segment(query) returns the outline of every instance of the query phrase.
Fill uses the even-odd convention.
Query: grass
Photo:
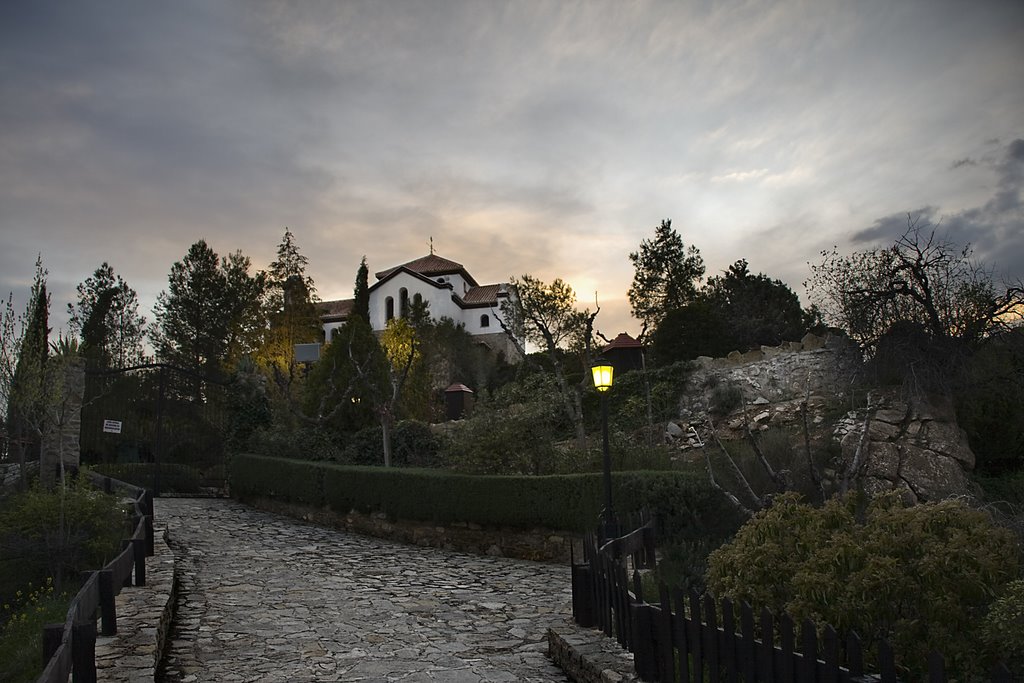
[[[17,591],[13,599],[0,607],[0,680],[15,683],[35,681],[42,672],[42,631],[46,624],[65,622],[68,607],[74,594],[74,589],[57,594],[54,589],[52,579],[47,579],[43,586],[34,586],[30,583],[25,591]]]

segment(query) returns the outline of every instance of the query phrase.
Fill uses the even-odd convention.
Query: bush
[[[437,464],[440,441],[433,433],[428,425],[418,421],[406,420],[397,422],[391,430],[392,465],[410,467],[431,467]],[[341,463],[359,465],[380,465],[384,464],[383,443],[380,425],[375,425],[360,430],[349,437],[342,452],[335,460]]]
[[[42,672],[42,630],[46,624],[61,623],[65,620],[71,599],[71,591],[56,592],[51,578],[38,585],[29,582],[26,591],[20,591],[3,603],[0,613],[0,681],[11,683],[33,683]]]
[[[741,528],[733,541],[710,554],[707,585],[716,595],[789,614],[797,620],[809,618],[820,626],[829,623],[842,633],[855,630],[870,643],[883,636],[893,645],[901,666],[910,671],[925,671],[927,652],[935,648],[945,655],[948,670],[967,675],[979,672],[977,624],[995,593],[1019,574],[1019,549],[1011,533],[994,525],[985,513],[970,509],[958,500],[904,507],[895,495],[882,496],[865,505],[854,496],[831,500],[819,510],[801,502],[796,494],[784,494]]]
[[[53,577],[59,592],[66,578],[76,579],[81,571],[99,569],[120,551],[120,542],[127,530],[127,518],[116,497],[105,494],[79,481],[52,492],[36,487],[8,498],[0,514],[0,598],[6,599],[28,580],[40,585],[48,577]]]
[[[604,497],[600,473],[542,476],[477,476],[427,469],[345,466],[239,454],[232,469],[231,489],[241,499],[265,497],[315,506],[326,505],[342,515],[353,509],[363,512],[384,512],[394,518],[445,523],[456,522],[587,531],[595,528]],[[616,510],[627,513],[647,506],[655,516],[664,538],[723,537],[739,526],[727,502],[701,476],[678,472],[613,472],[613,500]]]
[[[1012,673],[1019,677],[1024,676],[1024,580],[1017,580],[1008,584],[999,598],[994,601],[981,626],[981,637],[991,658],[1003,661],[1010,669]]]

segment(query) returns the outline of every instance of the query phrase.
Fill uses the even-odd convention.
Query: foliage
[[[655,229],[654,239],[641,241],[639,251],[630,253],[629,257],[635,269],[633,282],[627,293],[633,316],[643,322],[645,331],[657,328],[667,313],[685,306],[696,298],[697,286],[706,271],[699,249],[692,245],[687,248],[678,233],[671,226],[671,220],[665,219]]]
[[[387,377],[386,359],[368,322],[358,317],[352,317],[342,326],[324,351],[319,362],[313,366],[306,381],[303,408],[304,421],[309,424],[334,430],[338,434],[355,432],[374,422],[373,403],[370,399],[371,383],[383,384]]]
[[[651,343],[654,361],[659,365],[667,365],[675,362],[691,360],[699,356],[722,357],[736,348],[730,345],[730,336],[725,321],[707,300],[697,299],[680,308],[669,311],[664,315],[651,337]]]
[[[38,583],[52,576],[59,590],[64,579],[77,577],[80,571],[101,567],[119,551],[119,543],[125,531],[125,516],[116,497],[104,494],[80,481],[50,493],[37,486],[8,498],[0,512],[0,597],[12,595],[17,585],[28,579]]]
[[[169,277],[169,288],[159,294],[155,308],[156,325],[151,333],[159,360],[211,375],[233,368],[240,358],[256,349],[265,325],[263,304],[268,278],[262,271],[253,276],[249,275],[250,259],[237,251],[221,259],[202,239],[192,245],[183,259],[173,264]]]
[[[234,494],[244,499],[266,497],[318,506],[325,505],[342,514],[354,509],[364,512],[383,512],[394,518],[444,523],[460,522],[528,528],[537,527],[578,531],[593,529],[602,503],[602,479],[599,473],[540,476],[478,476],[426,469],[343,466],[321,462],[305,462],[251,455],[239,455],[232,470],[231,488]],[[693,536],[720,524],[728,508],[721,498],[699,475],[676,472],[630,472],[613,474],[613,495],[618,510],[652,509],[662,528]]]
[[[84,354],[99,369],[128,367],[144,362],[145,357],[143,343],[146,330],[146,318],[139,314],[137,294],[107,262],[103,262],[91,276],[77,286],[78,303],[66,305],[69,318],[68,325],[71,332],[79,336]]]
[[[741,259],[732,264],[726,272],[721,275],[710,278],[701,295],[720,318],[731,350],[744,351],[764,345],[776,345],[788,340],[796,340],[802,337],[804,332],[804,315],[797,295],[783,282],[761,273],[754,275],[749,272],[747,260]]]
[[[974,674],[979,645],[973,624],[980,619],[996,591],[1019,574],[1019,550],[1011,533],[994,525],[988,516],[955,500],[904,507],[895,495],[882,496],[867,503],[855,496],[830,500],[819,509],[801,502],[796,494],[783,494],[741,528],[732,542],[710,554],[707,584],[716,595],[791,614],[797,621],[808,617],[820,626],[828,622],[843,634],[853,629],[868,641],[884,636],[902,658],[900,665],[912,671],[924,671],[927,652],[935,648],[944,654],[950,670]]]
[[[569,350],[577,356],[582,367],[590,366],[590,352],[593,341],[593,321],[597,314],[586,309],[579,311],[575,308],[576,294],[569,284],[558,278],[549,285],[527,274],[510,281],[517,295],[502,302],[501,312],[506,319],[502,324],[522,331],[526,339],[536,344],[546,351],[552,365],[562,406],[569,421],[574,426],[579,449],[584,449],[585,436],[580,385],[569,386],[560,351]]]
[[[1024,675],[1024,580],[1017,580],[1009,583],[1004,587],[1002,593],[992,604],[981,625],[980,635],[990,657],[1004,662],[1017,677]]]
[[[1019,328],[991,338],[972,356],[956,389],[957,423],[966,431],[971,448],[977,459],[977,469],[994,474],[1024,467],[1024,328]]]
[[[296,378],[295,344],[315,343],[323,339],[320,318],[316,306],[317,299],[313,280],[304,273],[309,259],[301,254],[294,240],[294,236],[287,228],[278,249],[277,259],[270,264],[266,284],[266,312],[268,324],[255,356],[257,364],[286,391],[292,386]]]
[[[565,450],[556,445],[556,441],[568,431],[565,415],[561,409],[557,386],[552,376],[545,373],[538,373],[501,388],[493,397],[491,403],[477,406],[473,415],[448,427],[441,456],[444,466],[456,471],[479,474],[548,474],[566,471]]]
[[[721,417],[727,415],[743,405],[743,393],[741,388],[736,384],[729,382],[715,386],[711,393],[708,409],[711,415]]]
[[[864,347],[872,347],[883,334],[898,322],[918,324],[931,338],[953,340],[970,346],[1019,319],[1024,312],[1024,290],[1019,286],[997,287],[986,268],[974,260],[970,246],[961,247],[937,237],[929,224],[908,216],[908,230],[890,247],[873,249],[842,256],[835,250],[822,252],[822,262],[811,266],[812,276],[806,284],[812,301],[820,310],[827,324],[839,326]]]
[[[36,262],[35,275],[25,314],[19,317],[15,316],[10,294],[3,313],[0,329],[0,405],[3,409],[4,426],[10,444],[24,472],[24,462],[28,459],[38,459],[41,440],[53,391],[48,382],[54,377],[45,371],[49,350],[48,312],[50,300],[46,286],[47,271],[43,268],[40,256]]]
[[[19,590],[5,601],[0,612],[0,680],[10,683],[33,683],[43,671],[42,657],[42,641],[41,634],[45,625],[64,622],[71,599],[70,591],[55,591],[52,577],[40,583],[28,582],[26,591]]]
[[[413,420],[404,420],[396,423],[392,432],[392,464],[401,467],[432,467],[437,465],[440,442],[426,423]],[[383,462],[383,447],[379,426],[372,426],[359,431],[349,437],[343,451],[334,459],[341,463],[359,465],[374,465]]]
[[[368,269],[365,254],[361,260],[356,279],[354,291],[354,303],[352,311],[352,315],[358,315],[369,323],[369,302],[368,279]]]
[[[405,318],[396,318],[388,321],[379,339],[391,367],[391,378],[402,382],[393,409],[403,417],[422,420],[430,420],[430,381],[429,370],[422,350],[421,333]]]

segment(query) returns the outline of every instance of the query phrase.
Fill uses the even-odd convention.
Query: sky
[[[0,4],[0,292],[23,308],[39,253],[49,273],[53,333],[60,331],[77,285],[106,260],[135,289],[147,318],[173,264],[201,237],[221,255],[241,249],[258,269],[269,266],[286,227],[292,231],[322,300],[351,297],[358,264],[364,254],[373,273],[434,252],[464,265],[481,285],[526,274],[570,282],[583,306],[601,305],[596,327],[608,336],[641,330],[625,298],[633,273],[628,257],[664,218],[701,252],[711,276],[744,257],[752,270],[785,281],[808,303],[803,284],[823,248],[847,252],[893,243],[913,215],[938,226],[940,235],[971,245],[999,279],[1024,278],[1024,2],[1009,0],[698,2],[432,0],[344,2],[12,0]]]

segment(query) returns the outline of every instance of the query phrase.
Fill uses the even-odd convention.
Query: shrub
[[[981,637],[991,657],[1003,661],[1016,676],[1024,676],[1024,580],[1018,580],[1007,584],[1001,596],[994,601],[981,626]]]
[[[48,577],[53,577],[59,591],[65,578],[77,578],[79,572],[100,568],[118,552],[127,528],[127,518],[116,497],[105,494],[80,481],[52,492],[36,487],[8,498],[0,512],[0,598],[9,596],[27,580],[40,584]]]
[[[976,673],[979,644],[975,626],[997,590],[1019,574],[1019,550],[1011,533],[994,525],[986,514],[955,501],[904,507],[894,495],[880,497],[865,505],[854,496],[831,500],[819,510],[803,503],[793,494],[778,496],[772,507],[759,513],[740,529],[733,541],[710,554],[707,586],[717,595],[768,607],[777,613],[787,612],[798,621],[808,617],[820,626],[828,622],[843,633],[853,629],[873,643],[878,636],[890,641],[904,668],[914,671],[924,670],[927,653],[934,648],[945,654],[948,669],[965,675]]]
[[[62,623],[65,619],[71,599],[71,591],[55,592],[53,578],[48,578],[39,586],[29,582],[26,590],[17,592],[3,603],[0,613],[0,680],[12,683],[32,683],[42,674],[42,640],[41,635],[44,625],[51,623]]]
[[[326,505],[342,514],[354,509],[364,512],[386,512],[390,517],[443,523],[456,522],[587,531],[595,529],[603,499],[602,476],[598,473],[543,476],[480,476],[425,469],[345,466],[239,454],[232,469],[231,486],[233,494],[243,499],[264,497],[316,506]],[[679,472],[613,472],[613,503],[620,513],[648,507],[655,516],[664,538],[723,537],[739,526],[727,502],[698,475]]]
[[[727,415],[742,406],[743,402],[743,394],[742,390],[738,385],[731,383],[727,383],[716,386],[712,391],[709,401],[709,412],[713,415],[721,417]]]

